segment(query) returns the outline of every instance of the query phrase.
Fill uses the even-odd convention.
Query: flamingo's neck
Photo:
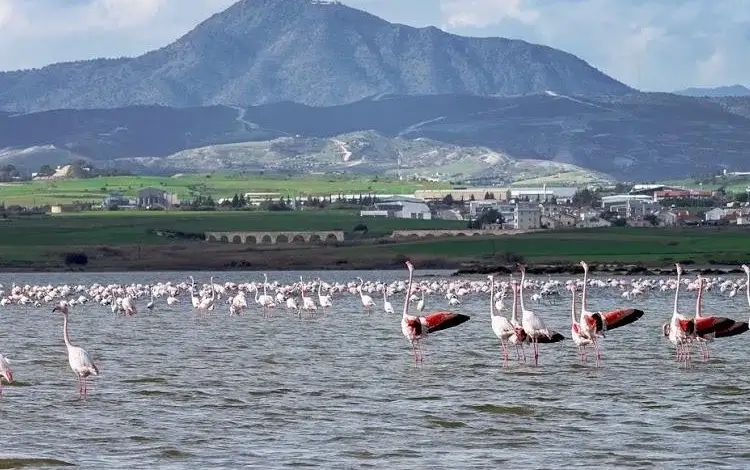
[[[748,303],[749,307],[750,305],[750,272],[749,272],[747,273],[746,274],[747,279],[746,286],[746,296]]]
[[[575,310],[576,304],[576,293],[575,289],[572,289],[572,300],[571,319],[572,323],[577,323],[576,318],[576,314]],[[585,285],[584,287],[584,293],[585,291]],[[582,308],[583,310],[583,305]]]
[[[587,283],[587,279],[588,269],[584,269],[584,273],[583,284],[581,300],[581,307],[582,315],[586,310],[586,301]],[[574,301],[574,305],[575,303],[575,290],[573,293]]]
[[[678,313],[678,300],[679,292],[681,281],[681,274],[678,269],[677,276],[677,283],[675,291],[674,306],[673,311],[673,315],[677,315]]]
[[[407,291],[405,295],[403,312],[403,316],[404,318],[408,316],[409,298],[411,294],[413,277],[413,271],[409,269],[409,277]]]
[[[696,311],[695,316],[697,317],[701,317],[702,304],[703,286],[703,282],[701,278],[698,279],[699,284],[698,289],[698,293],[696,303]]]
[[[495,292],[494,287],[494,279],[490,279],[490,294],[491,292],[490,299],[490,313],[491,317],[495,315],[494,303],[495,301],[494,296]]]
[[[514,286],[513,289],[513,303],[511,315],[511,323],[514,324],[517,322],[517,317],[518,297],[517,290]]]
[[[526,275],[525,270],[522,273],[520,285],[519,290],[520,301],[520,305],[522,312],[526,311],[524,303],[523,288],[524,290],[525,278]]]
[[[72,347],[72,346],[69,339],[68,322],[68,313],[64,311],[63,316],[63,329],[64,341],[66,345],[68,348]]]

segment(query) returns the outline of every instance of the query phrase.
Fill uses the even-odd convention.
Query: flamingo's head
[[[13,382],[13,374],[11,370],[7,368],[5,368],[0,374],[0,379],[5,379],[6,383],[10,384],[11,383]]]
[[[668,323],[664,323],[662,326],[662,330],[663,336],[668,337],[670,333],[671,327],[672,326]]]
[[[525,265],[520,263],[516,263],[516,265],[520,271],[521,273],[525,273],[526,269]]]
[[[53,306],[52,312],[58,312],[66,314],[68,313],[68,306],[67,302],[63,301],[62,300],[59,304],[54,307]]]
[[[683,269],[680,263],[676,263],[675,266],[676,266],[676,270],[678,275],[682,275],[683,273]]]
[[[744,264],[741,266],[744,272],[748,275],[750,275],[750,266]]]
[[[588,265],[584,260],[580,261],[580,264],[584,270],[584,272],[587,272],[588,270]]]
[[[405,261],[407,262],[405,263],[407,267],[410,272],[413,272],[414,268],[413,264],[409,261]]]

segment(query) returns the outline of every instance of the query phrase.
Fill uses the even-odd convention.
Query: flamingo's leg
[[[536,338],[534,338],[533,343],[534,358],[535,362],[535,366],[538,366],[539,364],[538,358],[539,359],[538,343]]]

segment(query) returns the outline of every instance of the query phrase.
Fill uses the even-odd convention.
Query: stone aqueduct
[[[205,240],[209,242],[217,242],[241,244],[280,244],[289,243],[304,244],[327,243],[344,242],[344,231],[305,231],[293,232],[289,231],[281,232],[274,232],[264,231],[262,232],[205,232]]]
[[[278,232],[262,231],[264,232],[205,232],[205,240],[209,242],[216,242],[240,244],[306,244],[335,243],[344,241],[344,231],[304,231],[294,232],[290,231]],[[396,230],[392,232],[391,238],[398,239],[411,239],[441,237],[461,237],[514,235],[536,231],[534,230],[495,230],[466,229],[462,230]]]

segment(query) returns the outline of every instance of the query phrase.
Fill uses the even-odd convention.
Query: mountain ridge
[[[739,84],[714,87],[691,87],[684,89],[675,91],[672,93],[679,95],[695,97],[720,98],[727,97],[739,97],[750,96],[750,88]]]
[[[388,22],[372,14],[337,3],[323,3],[304,0],[241,0],[223,11],[213,15],[173,42],[133,58],[101,59],[53,64],[32,70],[0,72],[0,109],[24,112],[66,108],[106,108],[154,104],[177,107],[223,104],[245,106],[286,101],[323,106],[349,103],[380,94],[461,94],[513,96],[552,90],[567,95],[620,95],[633,90],[572,54],[549,47],[506,38],[477,38],[454,35],[434,27],[418,28]]]
[[[228,144],[244,144],[257,150],[248,151],[246,163],[257,157],[260,146],[247,144],[285,139],[287,149],[298,149],[296,154],[280,152],[285,160],[295,155],[300,161],[298,172],[313,167],[326,172],[317,159],[333,155],[332,150],[316,151],[317,139],[332,142],[347,134],[373,132],[379,135],[370,144],[381,149],[378,157],[390,163],[376,171],[393,171],[393,148],[429,139],[457,164],[472,154],[474,148],[485,148],[514,160],[544,160],[552,164],[568,164],[623,180],[677,179],[721,171],[725,168],[746,168],[748,159],[745,149],[750,148],[750,114],[746,114],[749,101],[741,99],[706,100],[663,93],[635,93],[608,100],[568,96],[550,92],[518,97],[488,97],[457,95],[428,95],[416,96],[382,95],[343,105],[319,107],[287,102],[245,108],[222,106],[179,108],[148,106],[93,110],[59,110],[13,115],[0,113],[0,148],[5,162],[40,164],[39,154],[57,164],[72,154],[91,159],[98,166],[150,158],[152,166],[182,151]],[[232,156],[235,168],[244,164],[240,157]],[[329,164],[327,170],[349,171]],[[448,156],[442,166],[451,167]],[[49,144],[60,150],[51,153]],[[270,169],[275,162],[265,160]],[[359,171],[367,167],[349,169]]]

